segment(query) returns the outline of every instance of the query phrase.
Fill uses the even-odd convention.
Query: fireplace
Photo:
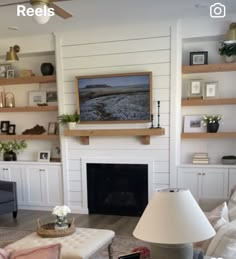
[[[148,202],[148,164],[127,164],[95,163],[87,163],[87,189],[88,209],[90,214],[107,214],[111,215],[134,216],[140,216],[144,210]]]

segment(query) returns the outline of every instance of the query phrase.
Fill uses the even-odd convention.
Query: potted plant
[[[236,44],[234,43],[230,44],[222,43],[222,47],[219,50],[220,55],[225,57],[225,62],[234,62],[234,58],[236,54]]]
[[[207,132],[212,133],[216,133],[218,131],[219,127],[219,122],[222,118],[222,116],[220,115],[204,115],[203,118],[202,122],[204,126],[207,126]]]
[[[16,161],[17,159],[17,154],[21,151],[27,147],[27,143],[23,140],[18,142],[15,140],[7,142],[0,142],[0,153],[3,153],[3,160],[6,161]]]
[[[58,115],[58,120],[61,125],[63,125],[67,124],[69,129],[74,129],[76,125],[76,123],[80,120],[80,116],[76,111],[72,114],[63,114],[59,116]]]

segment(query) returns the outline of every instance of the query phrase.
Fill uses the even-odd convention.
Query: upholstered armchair
[[[13,218],[16,218],[17,216],[17,209],[18,211],[17,201],[16,182],[4,181],[0,181],[0,214],[13,212]]]

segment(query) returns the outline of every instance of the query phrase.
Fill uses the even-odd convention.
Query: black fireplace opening
[[[143,212],[148,202],[148,164],[115,164],[87,163],[87,182],[88,204],[88,209],[90,214],[107,214],[111,215],[134,216],[140,216]]]

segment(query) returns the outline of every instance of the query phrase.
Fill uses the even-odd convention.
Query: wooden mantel
[[[152,129],[101,129],[81,130],[65,130],[64,133],[65,136],[80,137],[81,144],[88,145],[89,145],[89,137],[92,136],[139,136],[141,140],[142,144],[146,145],[150,144],[150,136],[153,135],[159,136],[160,135],[164,135],[165,133],[165,129],[163,128],[154,128]]]

